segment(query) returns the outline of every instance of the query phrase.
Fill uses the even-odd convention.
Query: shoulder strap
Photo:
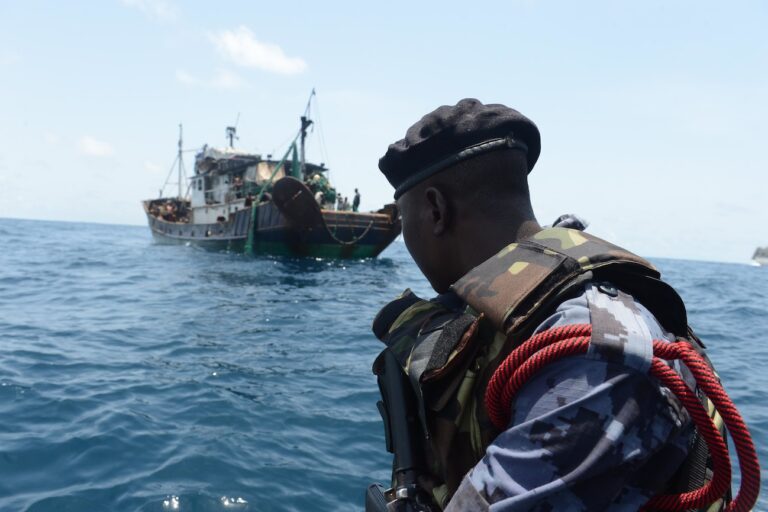
[[[586,233],[567,228],[548,228],[530,238],[510,245],[471,271],[453,285],[453,290],[474,309],[484,313],[497,329],[507,333],[516,330],[533,315],[535,311],[580,275],[590,271],[597,272],[609,267],[623,267],[624,272],[657,279],[660,275],[653,265],[644,259],[624,249]]]
[[[633,368],[645,374],[650,369],[653,357],[653,339],[647,324],[638,318],[639,313],[632,297],[609,284],[589,284],[586,293],[592,328],[592,333],[586,358],[606,361]]]

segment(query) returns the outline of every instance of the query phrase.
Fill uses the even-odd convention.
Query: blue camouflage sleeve
[[[510,427],[498,436],[488,448],[483,459],[467,474],[445,511],[469,510],[516,511],[590,510],[637,510],[652,496],[663,490],[686,456],[692,426],[673,398],[645,372],[620,363],[592,358],[585,355],[566,358],[546,366],[525,385],[516,398]],[[563,303],[554,314],[539,326],[538,332],[562,325],[591,322],[588,295],[596,291],[590,285],[584,294]],[[616,314],[618,322],[639,322],[653,339],[670,339],[648,310],[633,301],[630,308],[633,318]]]

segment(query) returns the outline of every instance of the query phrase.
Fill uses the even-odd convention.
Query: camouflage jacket
[[[593,337],[588,354],[564,359],[546,366],[531,379],[515,400],[510,425],[487,448],[484,456],[465,477],[447,507],[446,512],[470,510],[518,511],[589,510],[637,511],[653,496],[665,490],[687,455],[693,429],[687,414],[659,383],[648,375],[652,355],[651,340],[657,339],[675,340],[658,323],[650,312],[627,295],[603,282],[599,285],[588,283],[583,294],[565,301],[537,328],[537,332],[569,324],[593,323]],[[603,345],[607,338],[621,343],[622,358],[619,362]],[[601,323],[612,331],[602,333],[602,340],[595,339]]]
[[[484,407],[483,396],[490,377],[507,354],[535,331],[553,325],[553,311],[568,300],[584,296],[591,283],[614,282],[626,293],[621,294],[625,303],[662,303],[664,307],[653,309],[664,330],[672,332],[672,337],[686,333],[685,311],[677,294],[658,279],[658,273],[648,262],[624,250],[585,233],[561,228],[549,228],[529,239],[509,246],[462,278],[454,285],[451,293],[426,302],[408,291],[382,309],[374,322],[374,332],[396,356],[409,379],[416,396],[424,449],[423,457],[425,469],[420,476],[420,484],[431,493],[437,504],[444,508],[461,484],[463,495],[493,503],[527,488],[528,481],[505,479],[507,486],[488,483],[481,474],[491,474],[490,467],[500,469],[499,460],[484,456],[500,446],[491,443],[506,436],[494,428]],[[582,361],[567,370],[583,376],[590,375],[589,386],[601,389],[595,407],[609,407],[612,383],[625,392],[636,384],[632,379],[611,380],[605,373],[597,375],[599,363]],[[574,430],[563,429],[563,422],[574,421],[591,432],[602,432],[606,425],[589,424],[577,415],[553,424],[553,431],[541,435],[555,439]],[[551,483],[561,477],[556,463],[545,470],[527,463],[522,471],[535,473]],[[553,396],[568,392],[561,388],[555,374],[549,376]],[[515,413],[513,421],[527,425],[538,417]],[[655,406],[675,410],[674,400],[654,401]],[[533,403],[528,385],[516,400]],[[657,333],[659,323],[648,313],[653,322],[644,331]],[[533,461],[543,453],[532,450],[526,454]],[[374,364],[374,373],[380,373],[381,356]],[[515,435],[531,437],[531,431],[518,430]],[[584,457],[584,453],[568,452],[567,457]],[[470,479],[463,478],[480,460]],[[684,421],[678,416],[676,428],[682,428]],[[669,459],[671,468],[680,461]],[[582,390],[590,397],[591,387]],[[545,413],[532,405],[531,411]],[[613,416],[603,414],[601,422]],[[586,371],[581,366],[595,366]]]

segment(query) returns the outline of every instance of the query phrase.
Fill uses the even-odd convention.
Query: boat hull
[[[321,210],[322,222],[314,226],[298,225],[290,220],[270,201],[257,205],[255,213],[252,207],[244,208],[231,215],[228,221],[211,224],[201,224],[173,222],[151,214],[149,210],[149,201],[144,201],[144,208],[154,239],[159,243],[195,245],[208,250],[291,256],[330,258],[372,258],[377,256],[400,234],[401,226],[394,208],[382,213],[362,213]],[[249,243],[249,233],[252,229],[252,238]]]

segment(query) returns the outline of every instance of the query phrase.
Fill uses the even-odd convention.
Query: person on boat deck
[[[357,188],[354,189],[355,194],[353,200],[352,207],[352,211],[354,212],[358,212],[359,207],[360,203],[360,194]]]
[[[650,340],[676,340],[669,327],[660,323],[655,303],[642,304],[628,292],[625,282],[596,281],[586,270],[557,299],[528,319],[522,340],[505,327],[505,298],[533,292],[505,282],[538,283],[543,294],[555,284],[546,280],[548,246],[567,252],[586,247],[605,247],[608,255],[618,252],[655,272],[645,260],[583,232],[561,228],[541,228],[534,215],[527,179],[540,154],[540,134],[535,124],[515,109],[465,98],[453,106],[441,106],[409,128],[404,138],[390,145],[378,166],[395,189],[395,198],[402,217],[402,231],[407,250],[439,296],[426,302],[408,290],[381,310],[373,325],[374,332],[395,355],[416,393],[415,406],[421,435],[415,441],[424,468],[418,476],[419,486],[436,507],[447,510],[497,511],[638,510],[654,495],[668,491],[686,463],[694,428],[680,402],[648,374]],[[589,354],[564,358],[546,366],[528,380],[510,405],[511,417],[505,430],[494,429],[483,399],[490,377],[510,350],[534,334],[560,326],[591,323],[593,331]],[[689,374],[675,366],[689,385],[696,387]],[[584,190],[574,190],[574,198],[587,197]],[[597,145],[599,140],[584,136],[586,144]],[[384,358],[379,357],[373,367],[377,371]]]

